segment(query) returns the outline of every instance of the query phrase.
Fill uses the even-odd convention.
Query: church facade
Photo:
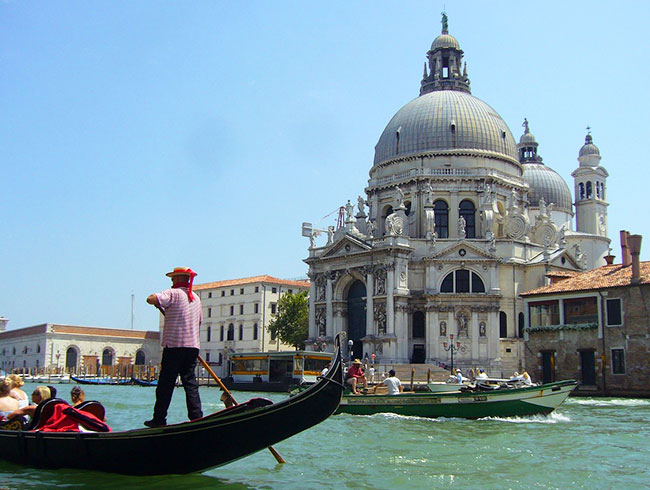
[[[310,237],[308,263],[310,282],[310,345],[320,337],[329,344],[338,332],[346,332],[356,358],[373,353],[384,363],[448,363],[453,354],[455,367],[486,367],[493,376],[523,368],[524,303],[519,294],[547,284],[547,274],[589,270],[604,264],[610,242],[607,232],[606,170],[600,166],[600,154],[589,133],[578,155],[578,168],[573,173],[575,198],[563,178],[543,162],[527,120],[518,144],[504,120],[488,104],[471,95],[470,82],[459,42],[448,33],[447,18],[443,14],[443,29],[428,51],[419,96],[401,108],[389,122],[378,141],[367,187],[354,205],[348,200],[343,227],[318,230],[304,222],[303,235]],[[325,231],[326,244],[317,245],[315,237]]]

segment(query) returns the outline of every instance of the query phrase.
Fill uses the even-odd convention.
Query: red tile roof
[[[193,285],[194,290],[212,289],[222,287],[236,286],[255,283],[267,283],[271,284],[301,287],[310,287],[310,282],[306,280],[304,281],[297,281],[281,279],[267,275],[260,275],[247,278],[235,279]]]
[[[632,266],[623,266],[619,264],[608,265],[564,279],[553,284],[541,287],[521,294],[522,296],[592,290],[630,286],[632,275]],[[650,262],[640,262],[640,280],[637,284],[650,284]]]

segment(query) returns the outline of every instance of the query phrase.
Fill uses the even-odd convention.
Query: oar
[[[224,393],[225,399],[222,396],[222,400],[226,405],[226,407],[237,405],[237,403],[234,398],[232,394],[223,383],[221,380],[202,357],[199,354],[198,359],[199,361],[217,383]],[[287,463],[278,452],[271,446],[267,447],[279,464]]]

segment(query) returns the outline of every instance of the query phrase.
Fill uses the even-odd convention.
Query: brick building
[[[650,396],[650,262],[639,262],[641,236],[621,232],[622,264],[609,264],[589,272],[551,277],[551,284],[522,294],[526,304],[525,363],[535,381],[550,381],[569,378],[577,379],[580,384],[575,394],[612,396]]]

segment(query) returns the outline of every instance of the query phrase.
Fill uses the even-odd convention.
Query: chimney
[[[629,232],[625,230],[620,230],[620,238],[622,253],[622,266],[626,267],[631,265],[631,256],[628,243]]]
[[[641,247],[642,235],[628,235],[628,243],[631,256],[632,268],[632,276],[631,283],[638,283],[640,280],[640,251]]]

